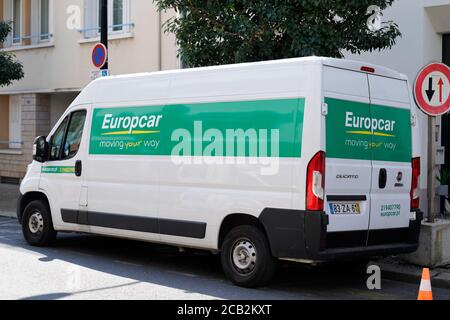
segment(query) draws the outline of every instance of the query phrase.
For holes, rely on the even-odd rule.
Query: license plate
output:
[[[333,214],[360,214],[361,212],[359,203],[329,203],[330,213]]]

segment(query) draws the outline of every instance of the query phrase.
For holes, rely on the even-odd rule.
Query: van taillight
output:
[[[414,210],[419,208],[420,197],[419,194],[419,189],[420,167],[420,158],[418,157],[412,159],[412,180],[411,185],[410,198],[411,210]]]
[[[325,152],[321,151],[317,152],[310,161],[307,168],[307,174],[306,197],[306,210],[315,211],[323,211],[324,205],[324,197],[325,175]]]

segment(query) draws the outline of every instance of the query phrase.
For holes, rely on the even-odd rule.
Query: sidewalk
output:
[[[16,205],[19,192],[19,185],[4,184],[0,184],[0,216],[12,217],[16,217]]]

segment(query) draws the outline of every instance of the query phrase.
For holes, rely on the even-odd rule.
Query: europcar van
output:
[[[251,287],[265,284],[271,279],[277,259],[304,262],[317,262],[344,259],[363,259],[371,256],[411,252],[416,250],[422,214],[419,208],[419,187],[420,165],[416,118],[406,76],[385,68],[346,60],[312,57],[274,61],[100,78],[88,85],[65,112],[47,137],[38,137],[34,146],[34,158],[21,185],[18,212],[25,238],[30,245],[41,246],[51,243],[57,232],[80,232],[127,238],[220,252],[224,272],[235,284]]]

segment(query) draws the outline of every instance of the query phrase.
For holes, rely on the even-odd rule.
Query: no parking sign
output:
[[[423,112],[431,116],[438,116],[447,112],[450,108],[450,68],[444,64],[440,63],[431,63],[423,68],[419,73],[414,84],[414,97],[417,105]]]
[[[92,56],[92,62],[95,67],[100,68],[101,68],[106,64],[107,60],[108,51],[105,45],[101,43],[97,43],[93,48],[91,58]]]

